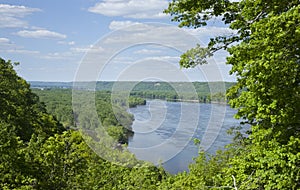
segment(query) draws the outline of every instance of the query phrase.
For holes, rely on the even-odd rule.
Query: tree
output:
[[[300,0],[282,1],[242,0],[238,2],[234,2],[227,0],[210,0],[206,1],[180,0],[173,0],[165,12],[173,14],[173,20],[179,22],[181,27],[187,26],[197,28],[206,25],[213,17],[218,17],[232,29],[237,32],[228,36],[221,36],[211,39],[206,48],[198,46],[188,51],[181,56],[180,64],[184,67],[190,67],[207,62],[204,60],[218,50],[223,49],[228,51],[227,64],[232,65],[231,74],[237,74],[237,84],[230,88],[227,94],[229,98],[229,104],[233,107],[238,109],[237,118],[243,118],[251,127],[248,138],[244,139],[247,145],[230,160],[231,167],[226,169],[227,175],[225,184],[231,182],[234,175],[236,181],[242,189],[246,188],[253,189],[300,189],[300,153],[299,143],[300,139],[300,31]]]
[[[14,130],[14,126],[4,122],[0,118],[0,189],[17,189],[21,187],[25,189],[30,189],[33,179],[28,176],[26,171],[23,170],[29,165],[24,164],[25,156],[21,152],[25,145],[15,133]]]
[[[59,123],[50,115],[46,113],[45,106],[40,103],[38,96],[31,92],[30,86],[25,80],[18,76],[13,67],[18,64],[16,63],[13,65],[10,61],[6,61],[0,58],[0,116],[1,120],[13,126],[16,134],[22,140],[27,142],[30,140],[32,133],[39,133],[48,136],[55,133],[63,130],[62,126],[59,126]]]
[[[31,174],[36,180],[35,188],[40,189],[84,189],[84,185],[88,183],[89,176],[87,171],[88,169],[88,164],[90,156],[93,154],[87,145],[83,140],[80,133],[76,131],[69,130],[64,132],[61,134],[56,134],[44,140],[34,135],[25,150],[27,162],[31,164],[33,169]]]
[[[269,18],[270,14],[279,15],[300,4],[298,0],[269,1],[253,0],[243,0],[238,2],[229,0],[200,0],[196,1],[190,0],[174,0],[169,3],[169,7],[164,12],[173,16],[172,21],[179,22],[179,27],[191,27],[196,28],[206,26],[210,20],[216,18],[221,19],[224,24],[229,25],[229,28],[236,31],[235,33],[215,37],[217,38],[211,38],[208,46],[203,48],[198,45],[181,56],[180,64],[184,67],[191,67],[200,64],[206,63],[205,58],[212,56],[214,52],[222,49],[226,50],[234,43],[243,41],[245,42],[249,41],[252,31],[251,27],[262,20]]]
[[[35,179],[32,175],[32,171],[38,171],[30,163],[26,161],[26,157],[24,152],[32,136],[35,135],[45,138],[49,137],[55,133],[58,133],[63,130],[60,124],[50,115],[46,113],[46,109],[39,101],[38,97],[32,93],[29,84],[23,79],[17,75],[14,69],[14,65],[10,61],[6,61],[0,58],[0,172],[0,189],[32,189],[35,183]]]
[[[1,59],[0,62],[0,171],[0,189],[100,189],[135,189],[138,187],[141,189],[155,189],[157,184],[164,178],[165,174],[162,170],[138,160],[129,151],[114,149],[109,152],[111,157],[117,160],[126,162],[122,166],[100,158],[94,151],[107,149],[104,142],[110,140],[100,136],[94,136],[102,141],[96,141],[91,137],[81,135],[80,130],[64,129],[60,123],[52,116],[47,113],[44,104],[41,103],[36,95],[32,93],[28,83],[16,74],[10,61],[5,61]],[[119,122],[108,113],[112,113],[112,108],[109,100],[101,99],[99,101],[106,110],[98,114],[102,114],[111,120],[108,124],[112,125],[111,121],[117,123]],[[125,128],[117,124],[118,127],[111,128],[112,132],[118,138],[124,138]],[[123,110],[118,111],[124,115],[124,119],[131,121],[132,117]],[[71,97],[67,94],[65,97],[67,101]],[[59,94],[57,92],[53,94],[57,98]],[[70,103],[66,103],[60,106],[66,106]],[[66,115],[70,113],[64,113],[61,115]],[[92,150],[87,144],[94,148]],[[87,122],[94,122],[90,120]]]

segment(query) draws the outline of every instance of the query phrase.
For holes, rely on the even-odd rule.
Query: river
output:
[[[128,149],[135,154],[138,159],[149,161],[157,165],[161,165],[169,172],[174,174],[183,171],[188,171],[188,165],[193,162],[193,158],[197,156],[200,148],[201,149],[214,154],[217,149],[221,149],[232,141],[232,136],[228,135],[226,131],[232,127],[239,125],[239,121],[232,117],[236,112],[227,105],[215,104],[193,103],[173,102],[169,102],[158,100],[149,100],[145,106],[138,106],[129,110],[134,116],[135,120],[132,127],[134,132],[133,137],[129,140]],[[200,140],[201,144],[195,145],[194,140],[195,138]]]

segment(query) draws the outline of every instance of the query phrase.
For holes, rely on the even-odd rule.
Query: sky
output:
[[[209,42],[209,38],[224,34],[228,34],[233,32],[220,22],[219,18],[214,19],[208,26],[199,29],[177,28],[178,23],[172,22],[170,16],[163,13],[164,9],[168,7],[168,0],[45,0],[41,1],[33,0],[0,0],[0,55],[3,59],[21,63],[16,68],[18,74],[28,81],[57,81],[96,80],[114,81],[119,80],[128,80],[197,81],[234,81],[235,77],[228,74],[231,67],[225,64],[227,52],[220,52],[208,60],[209,64],[191,69],[180,69],[179,64],[180,55],[197,44],[205,45]]]

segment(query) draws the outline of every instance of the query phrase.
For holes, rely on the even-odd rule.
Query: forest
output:
[[[100,157],[87,145],[86,141],[94,139],[83,138],[84,134],[80,129],[74,127],[71,103],[71,90],[57,90],[51,91],[31,90],[29,84],[17,75],[11,62],[1,59],[0,69],[1,103],[1,112],[0,165],[0,189],[134,189],[138,188],[147,189],[155,189],[158,183],[164,179],[167,175],[162,169],[154,166],[149,163],[139,161],[129,152],[116,149],[112,150],[111,154],[117,154],[121,160],[123,157],[131,167],[110,162],[105,160]],[[129,129],[119,124],[112,112],[112,106],[106,93],[99,93],[97,96],[98,114],[103,116],[100,120],[107,129],[108,133],[119,142],[126,144]],[[119,106],[120,113],[123,114],[129,127],[133,118],[123,108]],[[101,149],[101,143],[97,143],[97,148]],[[110,140],[99,136],[103,141]]]
[[[120,86],[122,88],[117,90],[119,94],[120,93],[129,91],[131,96],[136,97],[147,99],[158,99],[170,101],[195,101],[207,103],[216,102],[222,103],[226,103],[226,92],[229,88],[235,84],[234,82],[192,82],[195,92],[196,93],[191,92],[191,89],[185,88],[188,82],[174,82],[144,81],[140,82],[136,81],[115,81],[117,82],[109,81],[97,81],[95,89],[97,91],[105,91],[110,92],[114,91],[114,85]],[[66,82],[45,82],[31,81],[30,84],[32,88],[43,89],[72,89],[74,84]],[[175,91],[179,89],[182,95],[180,95]],[[130,86],[134,86],[132,90]]]
[[[131,123],[134,118],[123,108],[130,104],[121,98],[112,103],[110,92],[98,91],[95,96],[96,113],[92,113],[90,107],[84,107],[84,96],[77,97],[82,99],[83,104],[73,105],[73,108],[80,107],[91,117],[76,118],[76,110],[71,109],[71,91],[67,89],[44,90],[32,89],[27,81],[20,77],[15,70],[18,64],[0,58],[0,189],[146,189],[257,189],[300,189],[300,45],[300,0],[264,1],[259,0],[223,1],[191,0],[172,0],[164,12],[172,16],[172,21],[179,23],[179,27],[199,28],[218,18],[237,33],[230,35],[221,35],[211,39],[206,48],[198,45],[183,54],[179,63],[183,69],[207,63],[205,60],[220,50],[225,50],[229,53],[226,63],[232,66],[230,73],[236,75],[238,81],[227,90],[226,96],[229,105],[237,110],[236,118],[242,118],[244,121],[239,127],[231,130],[235,135],[234,142],[212,155],[199,150],[199,154],[189,166],[189,171],[171,175],[161,167],[137,160],[134,155],[122,148],[126,143]],[[122,146],[106,152],[108,157],[119,158],[113,162],[98,156],[94,150],[105,151],[107,142],[118,143]],[[98,135],[99,123],[94,117],[101,117],[101,123],[112,138]],[[245,123],[251,126],[246,136],[240,133],[239,128],[243,128]],[[132,106],[141,103],[145,100],[132,98]],[[121,116],[122,120],[115,119],[116,114]],[[85,135],[91,131],[95,136]]]

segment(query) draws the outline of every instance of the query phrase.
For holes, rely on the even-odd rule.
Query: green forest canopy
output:
[[[115,82],[109,81],[97,81],[95,86],[96,91],[106,91],[110,92],[115,91],[124,91],[125,93],[129,90],[131,96],[149,99],[161,99],[169,101],[196,100],[200,102],[212,102],[210,101],[225,102],[226,100],[225,95],[225,91],[236,83],[232,82],[192,82],[194,89],[189,89],[188,85],[188,82],[162,82],[144,81],[140,82],[136,81],[119,81]],[[32,81],[30,83],[32,88],[45,89],[73,89],[73,82],[42,82]],[[87,86],[93,84],[86,82],[87,83],[82,82],[82,85]],[[114,85],[121,87],[121,89],[115,90]],[[178,89],[180,91],[181,97],[179,94]],[[132,85],[135,88],[131,89]]]
[[[256,0],[242,0],[238,2],[226,0],[197,0],[173,0],[165,11],[173,16],[173,20],[179,22],[180,27],[192,27],[197,28],[206,25],[209,20],[218,17],[232,29],[237,31],[236,35],[226,36],[219,36],[211,40],[207,47],[198,46],[182,55],[180,64],[185,67],[189,67],[205,63],[205,59],[220,49],[226,49],[230,54],[226,63],[232,65],[231,73],[235,73],[237,77],[237,82],[227,93],[230,105],[238,110],[237,117],[244,118],[251,127],[248,137],[243,137],[237,132],[236,141],[224,150],[211,155],[200,152],[194,163],[190,165],[190,173],[185,172],[170,176],[161,169],[138,161],[133,156],[130,164],[138,167],[129,168],[114,164],[100,158],[85,144],[79,131],[67,130],[52,115],[48,114],[45,107],[31,90],[28,83],[17,75],[11,62],[0,59],[0,188],[5,189],[300,189],[300,76],[299,48],[300,30],[300,6],[299,0],[266,1]],[[129,152],[123,152],[121,156],[130,157]]]
[[[167,177],[167,174],[161,169],[147,163],[136,160],[134,156],[129,152],[116,149],[110,152],[119,156],[119,159],[125,158],[131,167],[122,166],[105,160],[100,157],[87,146],[86,141],[94,141],[90,138],[86,137],[84,142],[81,130],[74,130],[66,128],[54,117],[47,113],[45,105],[39,101],[39,97],[33,93],[28,83],[17,75],[11,62],[0,59],[0,150],[0,188],[3,189],[116,189],[155,189],[160,182]],[[52,100],[57,100],[59,96],[61,100],[50,105],[57,107],[62,121],[71,123],[69,119],[63,119],[70,117],[71,108],[67,106],[70,102],[68,95],[68,91],[63,92],[62,91],[49,92],[53,95]],[[99,98],[102,104],[101,107],[104,108],[106,117],[110,111],[111,104],[103,98]],[[113,118],[109,118],[106,122],[109,127],[118,126],[118,124]],[[102,145],[98,143],[95,148],[103,149]],[[52,108],[47,108],[50,110],[57,110]],[[125,134],[122,130],[119,134]],[[128,117],[130,123],[132,118]]]
[[[251,127],[248,138],[242,138],[233,157],[229,159],[227,164],[221,172],[216,172],[214,176],[220,176],[213,178],[211,186],[226,186],[234,182],[236,189],[300,189],[300,155],[299,151],[300,139],[300,37],[300,0],[265,1],[259,0],[244,0],[238,1],[220,0],[173,0],[165,11],[172,15],[173,21],[178,22],[180,27],[189,27],[198,28],[207,25],[209,21],[217,17],[231,29],[236,30],[235,34],[218,36],[211,39],[206,47],[197,46],[183,54],[180,61],[181,67],[192,67],[199,64],[205,64],[207,59],[220,49],[228,51],[229,55],[226,63],[232,66],[230,73],[237,75],[237,83],[229,89],[227,96],[232,107],[238,109],[237,118],[243,118]]]

